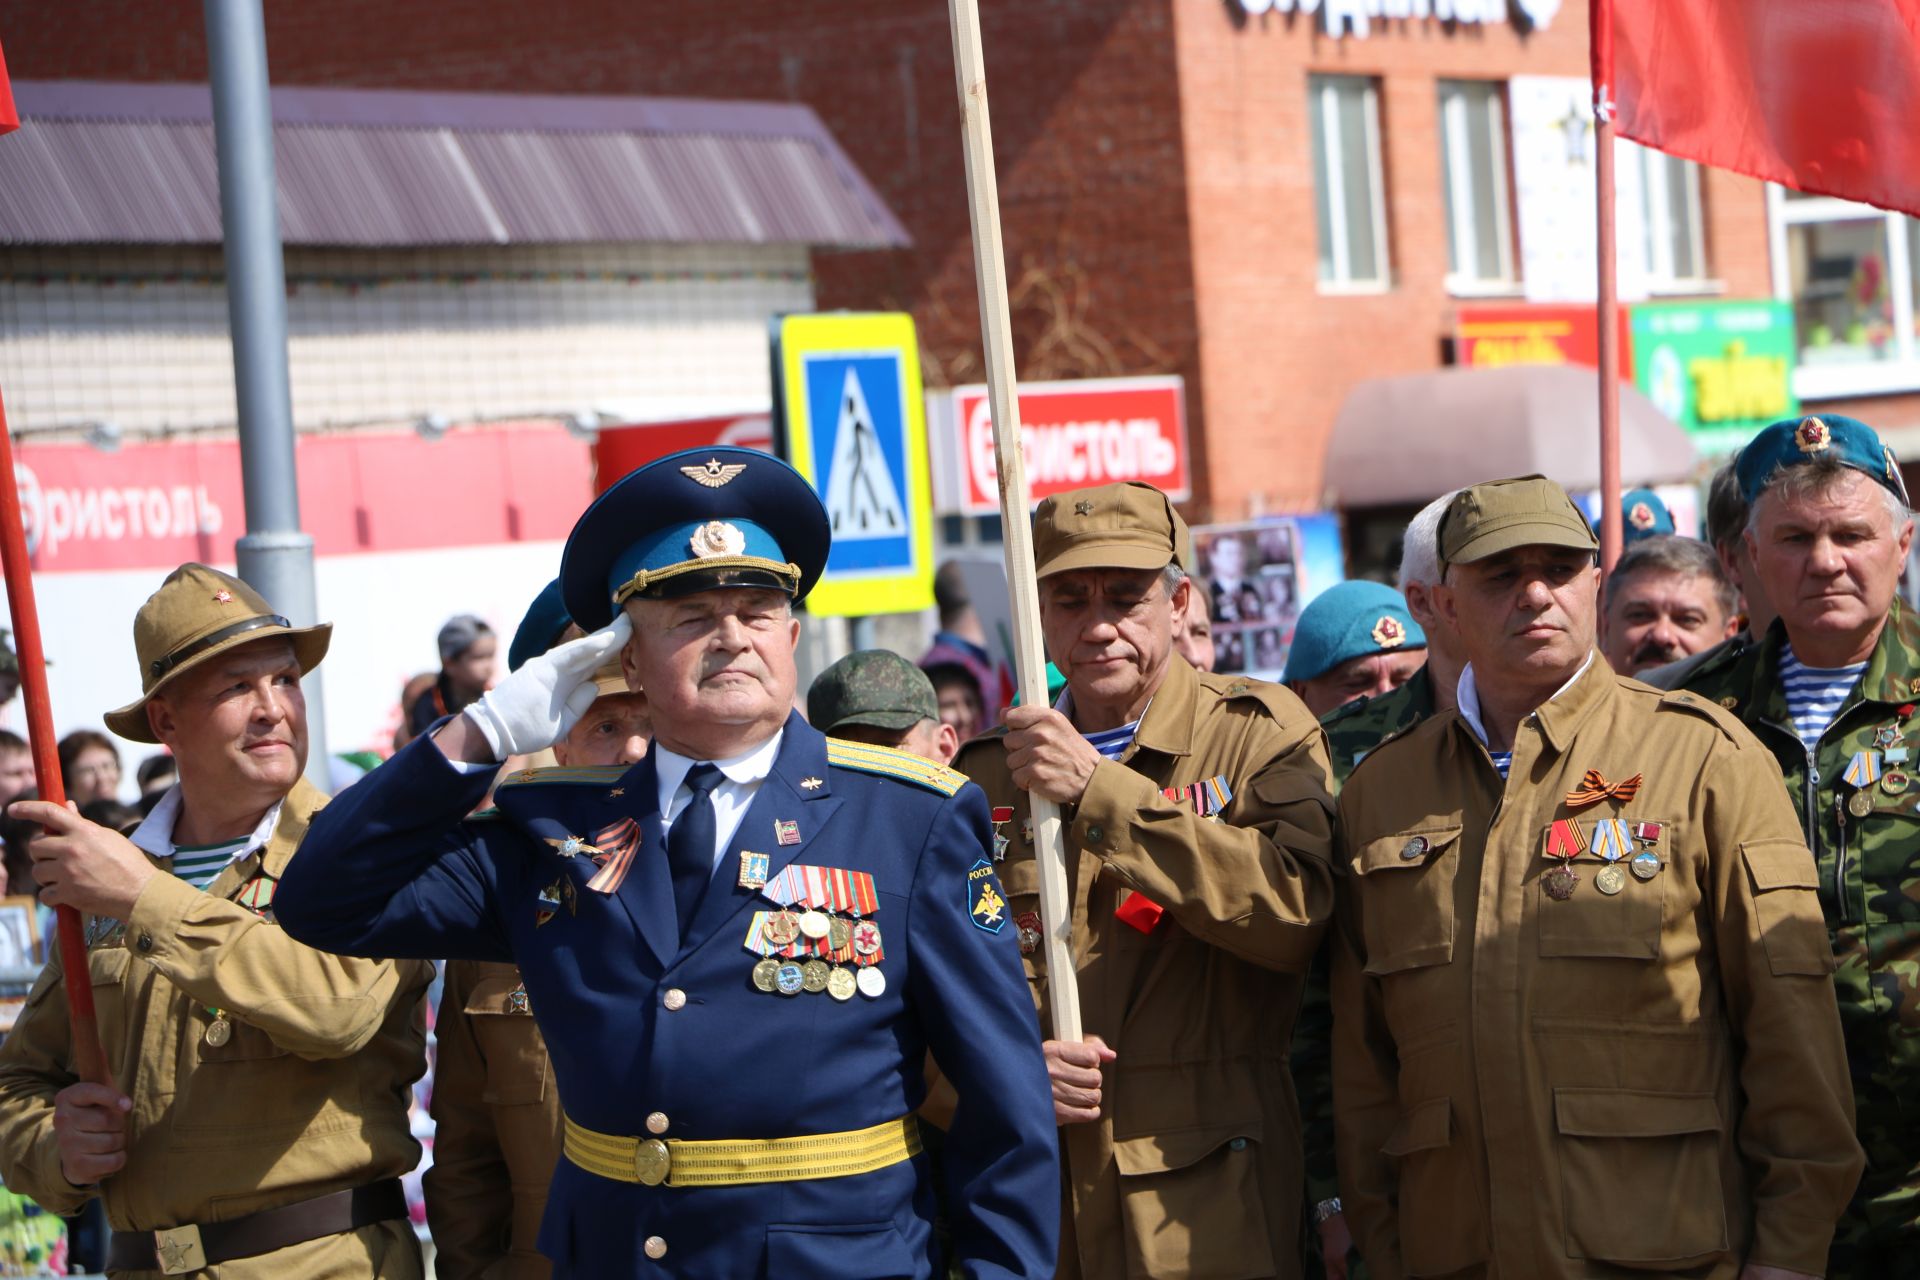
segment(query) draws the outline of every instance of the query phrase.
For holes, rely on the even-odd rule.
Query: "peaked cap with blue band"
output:
[[[1334,585],[1316,596],[1299,615],[1282,679],[1286,683],[1315,679],[1350,659],[1377,653],[1424,649],[1428,643],[1423,630],[1410,614],[1401,593],[1383,584],[1366,580],[1351,580]]]
[[[1895,457],[1869,425],[1849,417],[1823,414],[1776,421],[1760,431],[1741,451],[1734,465],[1743,499],[1750,505],[1758,499],[1779,469],[1828,460],[1864,473],[1907,503],[1908,494]]]
[[[782,590],[798,601],[806,596],[825,568],[831,537],[826,511],[810,484],[786,462],[758,450],[712,446],[665,456],[623,477],[598,498],[576,522],[563,553],[560,579],[565,609],[574,621],[589,633],[611,623],[617,608],[629,597],[666,598],[737,585]]]

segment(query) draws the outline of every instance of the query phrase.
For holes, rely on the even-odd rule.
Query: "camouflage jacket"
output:
[[[1920,1249],[1920,716],[1920,618],[1897,600],[1862,677],[1812,752],[1794,735],[1778,670],[1785,630],[1778,622],[1760,644],[1729,650],[1694,673],[1686,687],[1736,713],[1776,757],[1816,858],[1819,896],[1838,963],[1836,986],[1855,1089],[1859,1137],[1869,1156],[1869,1169],[1836,1239],[1834,1276],[1877,1274],[1873,1260],[1885,1249]],[[1878,779],[1858,788],[1843,779],[1861,752],[1879,769]],[[1845,1253],[1850,1243],[1867,1250],[1851,1261]]]
[[[1330,1050],[1332,1025],[1327,951],[1323,948],[1308,976],[1291,1049],[1291,1066],[1302,1111],[1303,1141],[1309,1199],[1316,1203],[1338,1195],[1334,1156]],[[1403,686],[1381,697],[1358,699],[1328,712],[1320,721],[1328,736],[1335,795],[1359,760],[1386,741],[1433,715],[1436,709],[1428,667],[1422,666]]]

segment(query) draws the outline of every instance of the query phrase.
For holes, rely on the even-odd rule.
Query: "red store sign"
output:
[[[1155,485],[1177,501],[1190,497],[1190,465],[1182,379],[1175,376],[1021,383],[1019,408],[1026,475],[1034,501],[1078,487],[1137,480]],[[971,515],[993,514],[1000,506],[988,388],[973,384],[949,390],[953,428],[948,460],[958,471],[958,486],[941,486],[950,493],[957,489],[958,511]]]

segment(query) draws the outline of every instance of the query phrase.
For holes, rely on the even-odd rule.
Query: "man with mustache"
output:
[[[77,1082],[58,955],[50,962],[0,1049],[0,1172],[8,1187],[63,1215],[100,1195],[112,1228],[108,1273],[216,1274],[242,1280],[305,1276],[414,1278],[423,1267],[399,1180],[420,1158],[407,1118],[408,1087],[425,1069],[422,993],[433,975],[428,963],[343,959],[291,940],[275,922],[276,890],[324,797],[302,778],[308,740],[301,678],[326,655],[331,627],[294,628],[243,581],[199,564],[178,568],[135,616],[143,697],[105,717],[119,737],[166,744],[177,759],[179,780],[128,839],[44,801],[17,801],[9,812],[52,830],[31,848],[45,903],[72,906],[90,916],[88,961],[112,1086]]]
[[[1608,575],[1603,590],[1604,609],[1600,627],[1602,653],[1618,674],[1634,675],[1708,649],[1731,637],[1738,628],[1738,596],[1709,545],[1692,539],[1663,535],[1632,541]]]
[[[1073,490],[1042,501],[1034,517],[1034,551],[1046,650],[1067,681],[1055,706],[1011,709],[1006,728],[968,743],[954,764],[988,792],[1005,854],[1005,887],[1044,1028],[1050,982],[1078,982],[1085,1043],[1045,1042],[1065,1177],[1060,1277],[1171,1276],[1298,1277],[1303,1201],[1299,1122],[1286,1060],[1292,1019],[1332,901],[1330,807],[1324,738],[1298,697],[1275,684],[1196,672],[1174,649],[1174,627],[1197,585],[1179,558],[1187,530],[1167,497],[1150,485],[1128,483]],[[1028,822],[1030,792],[1063,805],[1075,973],[1050,975],[1039,945],[1038,871]]]
[[[595,1280],[623,1276],[922,1278],[946,1273],[933,1233],[933,1174],[917,1128],[929,1051],[959,1090],[958,1113],[941,1153],[956,1265],[966,1275],[1037,1280],[1050,1273],[1057,1237],[1057,1163],[1046,1076],[981,792],[952,770],[889,748],[828,740],[793,710],[799,625],[792,610],[826,568],[831,534],[821,499],[792,467],[759,451],[723,447],[667,456],[620,479],[576,522],[560,566],[565,612],[589,633],[536,658],[349,790],[315,826],[283,894],[282,918],[296,935],[334,950],[515,961],[552,1059],[564,1134],[538,1243],[559,1276]],[[628,767],[518,771],[496,789],[497,818],[465,820],[501,759],[555,743],[596,698],[592,673],[613,655],[652,709],[654,736],[645,757]]]
[[[1779,618],[1754,645],[1725,652],[1693,674],[1685,687],[1738,716],[1777,760],[1804,839],[1816,854],[1818,895],[1838,969],[1835,982],[1855,1087],[1857,1130],[1870,1164],[1836,1236],[1828,1275],[1853,1279],[1920,1276],[1920,1127],[1913,1112],[1920,1085],[1920,823],[1912,753],[1920,747],[1920,625],[1897,591],[1914,532],[1904,483],[1894,456],[1868,425],[1846,417],[1825,415],[1774,422],[1745,447],[1736,466],[1751,511],[1744,538],[1752,569]]]
[[[1475,485],[1455,496],[1438,531],[1442,574],[1432,599],[1466,654],[1455,705],[1368,754],[1348,778],[1339,799],[1341,880],[1333,972],[1336,1145],[1345,1218],[1373,1277],[1441,1276],[1598,1280],[1632,1270],[1713,1280],[1820,1276],[1834,1228],[1862,1166],[1811,857],[1770,758],[1730,713],[1691,693],[1663,694],[1617,675],[1595,654],[1596,546],[1591,529],[1560,487],[1534,476]]]

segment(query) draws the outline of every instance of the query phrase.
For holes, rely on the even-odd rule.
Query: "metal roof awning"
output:
[[[1444,493],[1486,480],[1539,473],[1574,491],[1599,487],[1598,375],[1594,369],[1570,366],[1520,365],[1494,369],[1452,369],[1365,380],[1352,389],[1336,420],[1327,457],[1326,486],[1340,507],[1364,507],[1424,503]],[[1634,387],[1622,385],[1620,400],[1621,479],[1626,486],[1690,480],[1700,459],[1691,439]]]
[[[613,242],[803,245],[845,249],[904,248],[911,239],[809,106],[797,104],[670,99],[479,94],[277,87],[272,92],[281,223],[287,245],[385,247]],[[216,244],[222,240],[210,88],[72,81],[13,82],[23,128],[0,144],[0,244]]]

